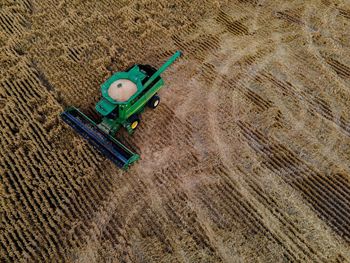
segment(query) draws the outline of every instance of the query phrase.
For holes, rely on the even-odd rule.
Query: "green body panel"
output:
[[[161,78],[157,83],[153,85],[149,91],[148,91],[143,95],[132,105],[124,110],[123,111],[124,119],[126,119],[133,115],[133,114],[137,114],[140,112],[142,112],[148,101],[163,87],[164,83],[164,82]]]
[[[102,116],[106,116],[114,110],[117,106],[114,104],[110,102],[106,99],[102,98],[96,105],[95,108]]]
[[[181,52],[177,51],[174,55],[157,70],[153,75],[149,76],[140,69],[138,65],[134,65],[128,72],[118,72],[114,74],[101,85],[101,91],[102,97],[95,107],[98,113],[103,116],[102,122],[98,126],[107,133],[114,135],[121,126],[125,127],[129,133],[132,133],[128,120],[132,115],[141,113],[144,109],[150,99],[163,87],[164,83],[163,79],[160,76],[177,58],[181,56]],[[120,79],[127,79],[135,83],[137,87],[137,92],[125,102],[118,102],[109,97],[108,90],[112,83]],[[117,112],[116,116],[111,116],[115,111]],[[146,82],[143,81],[148,78]]]

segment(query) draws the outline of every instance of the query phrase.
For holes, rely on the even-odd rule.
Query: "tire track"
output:
[[[307,200],[321,218],[325,219],[325,221],[333,230],[344,238],[348,243],[350,239],[350,233],[347,227],[349,219],[350,206],[349,197],[334,181],[332,177],[326,177],[318,172],[298,158],[296,154],[276,142],[271,138],[267,138],[259,132],[251,128],[249,124],[239,121],[238,124],[249,145],[264,159],[266,167],[273,171],[283,179],[287,183],[297,190],[301,192],[302,196]]]
[[[246,235],[247,240],[251,238],[249,235],[260,233],[265,237],[282,248],[284,252],[284,255],[288,261],[295,262],[299,261],[288,247],[284,245],[282,240],[268,229],[262,221],[261,215],[250,205],[249,201],[242,196],[232,185],[229,185],[227,181],[216,186],[212,186],[199,191],[202,193],[201,200],[205,204],[211,203],[207,208],[214,210],[216,214],[224,214],[225,217],[230,216],[229,220],[224,220],[223,225],[229,225],[229,228],[233,227],[231,222],[244,222],[246,228],[251,229]],[[208,195],[213,191],[215,191],[211,194],[213,198],[208,199]],[[219,202],[216,200],[228,200],[225,202]]]
[[[266,207],[275,218],[286,228],[285,233],[289,241],[285,243],[293,243],[297,249],[294,254],[302,253],[304,255],[303,259],[304,261],[306,256],[310,261],[325,262],[325,260],[319,253],[319,252],[312,248],[304,238],[303,233],[299,227],[293,223],[280,205],[274,199],[271,195],[267,194],[265,190],[259,185],[259,178],[260,174],[254,174],[252,179],[250,175],[249,175],[244,172],[241,168],[238,168],[240,172],[244,175],[249,186],[252,190],[254,195],[264,207]]]
[[[124,141],[133,147],[139,152],[144,151],[141,149],[149,148],[151,147],[153,151],[158,151],[164,148],[175,145],[180,148],[183,145],[188,145],[191,143],[193,130],[191,124],[176,117],[175,113],[167,105],[163,103],[154,111],[149,111],[144,113],[142,117],[146,121],[142,121],[140,128],[132,136],[122,135],[123,142]]]
[[[298,89],[294,87],[291,83],[284,81],[280,80],[275,77],[270,73],[264,72],[257,77],[257,79],[261,84],[265,79],[271,83],[280,90],[282,91],[282,94],[292,97],[296,100],[301,100],[307,102],[311,111],[312,112],[319,115],[324,118],[338,126],[342,132],[348,136],[350,136],[350,120],[346,119],[344,116],[340,116],[339,120],[335,117],[335,113],[333,113],[331,109],[329,104],[323,99],[317,96],[312,95]]]
[[[188,196],[188,192],[183,187],[181,182],[187,173],[198,167],[198,158],[191,153],[188,153],[176,161],[174,161],[158,172],[154,173],[154,186],[161,198],[163,206],[165,210],[165,214],[167,217],[177,229],[181,229],[183,235],[191,237],[191,248],[184,248],[191,255],[197,255],[199,250],[205,250],[208,256],[213,257],[214,261],[218,262],[222,261],[221,257],[215,252],[216,250],[214,245],[210,239],[199,218],[197,212],[192,209],[190,205],[193,200]]]
[[[209,63],[204,63],[200,71],[200,75],[209,85],[215,80],[219,85],[231,90],[237,90],[243,95],[250,101],[256,105],[259,111],[265,111],[272,107],[273,103],[269,100],[263,97],[253,90],[247,86],[245,82],[238,81],[244,79],[250,80],[253,77],[248,73],[242,73],[236,78],[239,80],[232,79],[222,75],[218,73],[215,66]],[[269,51],[269,49],[262,49],[257,52],[253,55],[246,56],[235,64],[242,65],[242,63],[245,69],[250,66],[260,63],[256,59],[262,59]]]

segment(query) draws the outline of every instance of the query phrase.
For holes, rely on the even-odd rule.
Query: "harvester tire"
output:
[[[158,95],[154,95],[148,102],[147,104],[149,108],[150,107],[152,109],[153,109],[157,108],[160,102],[160,97]]]
[[[136,114],[134,115],[132,115],[128,120],[130,124],[131,129],[134,130],[138,127],[140,123],[140,119],[138,115]]]

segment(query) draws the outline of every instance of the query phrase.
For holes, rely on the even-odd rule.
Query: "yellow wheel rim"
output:
[[[134,129],[138,126],[138,121],[135,121],[131,124],[131,128]]]
[[[157,107],[159,103],[159,100],[156,100],[154,103],[154,107]]]

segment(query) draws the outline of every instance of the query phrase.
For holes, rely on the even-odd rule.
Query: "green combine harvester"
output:
[[[119,168],[127,169],[129,165],[138,160],[140,156],[134,153],[114,137],[118,130],[123,126],[131,135],[140,123],[140,115],[144,110],[147,105],[150,109],[155,109],[159,105],[160,99],[157,93],[163,86],[164,82],[160,75],[178,58],[183,54],[178,50],[170,59],[157,70],[153,67],[149,65],[142,65],[136,64],[124,72],[119,72],[115,73],[101,85],[102,99],[96,104],[95,108],[99,116],[100,121],[94,121],[90,118],[74,107],[69,107],[61,114],[61,118],[74,129],[103,154],[115,163]]]

